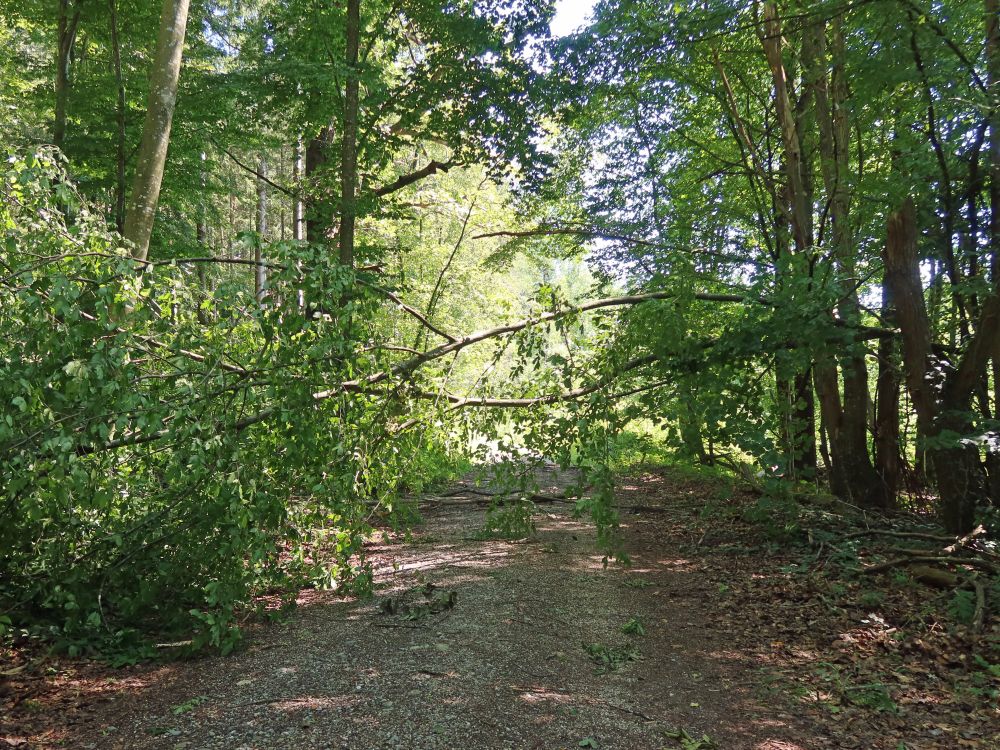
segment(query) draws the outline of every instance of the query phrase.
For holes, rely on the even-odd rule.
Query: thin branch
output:
[[[198,257],[196,258],[174,258],[158,261],[136,261],[146,266],[160,266],[194,264],[220,264],[247,265],[257,267],[264,267],[273,270],[287,270],[288,266],[280,264],[268,263],[245,259],[235,258],[205,257]]]
[[[457,339],[433,327],[422,314],[402,302],[392,293],[380,288],[379,291],[437,333],[450,341],[420,355],[401,362],[388,369],[371,374],[365,378],[341,382],[329,388],[312,394],[312,401],[319,402],[346,393],[365,393],[370,391],[370,387],[383,382],[394,376],[408,376],[427,363],[460,351],[480,342],[560,319],[571,315],[605,308],[637,305],[648,301],[669,299],[677,296],[675,292],[665,291],[599,299],[579,306],[565,308],[497,327],[481,330]],[[168,435],[170,430],[164,429],[144,434],[133,433],[100,446],[80,446],[77,453],[86,454],[153,442]],[[271,408],[219,427],[226,432],[239,432],[253,425],[268,421],[280,412],[277,408]],[[745,302],[754,300],[745,296],[705,293],[697,293],[692,296],[699,300],[719,302]],[[896,331],[867,327],[855,327],[862,338],[874,338],[889,335],[896,335]],[[835,320],[836,324],[847,325]]]
[[[938,563],[950,565],[962,565],[979,568],[991,572],[997,572],[997,566],[985,560],[977,558],[963,558],[943,556],[914,556],[894,559],[884,563],[865,568],[862,572],[869,574],[875,574],[895,567],[926,563]]]
[[[301,201],[307,201],[300,192],[276,183],[258,170],[244,163],[227,149],[219,144],[215,140],[210,138],[211,142],[221,151],[233,161],[236,165],[272,187],[288,196]]]
[[[425,327],[431,331],[452,343],[459,341],[456,337],[443,331],[431,323],[427,317],[411,306],[403,302],[398,296],[387,290],[376,287],[369,287],[382,294],[402,309],[421,323]]]
[[[417,395],[422,398],[442,399],[450,402],[457,408],[473,406],[496,408],[522,408],[573,400],[595,392],[605,387],[612,381],[625,373],[643,366],[654,363],[660,358],[656,355],[648,355],[628,361],[622,368],[612,375],[588,386],[585,386],[559,393],[527,398],[496,398],[462,397],[451,394],[444,394],[420,391]]]

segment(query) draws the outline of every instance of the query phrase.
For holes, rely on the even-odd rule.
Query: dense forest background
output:
[[[997,0],[784,0],[780,2],[601,0],[589,25],[564,38],[550,36],[553,3],[524,0],[193,0],[164,0],[162,7],[132,0],[0,0],[0,192],[0,629],[34,626],[71,650],[133,647],[148,632],[196,632],[196,645],[231,649],[238,639],[237,616],[261,595],[315,585],[363,591],[371,582],[360,544],[375,523],[404,526],[416,513],[408,498],[497,453],[552,459],[584,470],[578,510],[591,513],[610,557],[617,549],[612,474],[627,453],[723,466],[777,499],[811,487],[867,510],[924,509],[957,536],[1000,523],[1000,33]],[[531,523],[530,500],[491,512],[492,531],[515,533]],[[503,481],[524,491],[531,474],[507,463]]]

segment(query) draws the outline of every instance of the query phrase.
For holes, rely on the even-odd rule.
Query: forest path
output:
[[[332,749],[618,748],[624,750],[658,750],[682,746],[667,733],[680,727],[696,739],[707,733],[717,744],[689,747],[784,750],[827,746],[787,738],[810,734],[796,718],[758,704],[760,673],[747,666],[717,612],[718,584],[703,572],[700,561],[678,556],[679,541],[671,513],[691,515],[701,501],[678,493],[675,505],[623,513],[623,534],[634,565],[604,567],[591,523],[573,518],[571,503],[540,503],[535,536],[518,542],[473,539],[485,516],[484,497],[459,488],[423,510],[424,520],[407,543],[375,544],[369,550],[379,586],[374,601],[343,600],[329,593],[305,591],[287,623],[251,628],[246,647],[237,654],[125,671],[82,687],[66,720],[59,747],[197,750]],[[456,606],[413,620],[383,613],[378,602],[403,594],[414,603],[423,599],[415,587],[433,582],[436,596],[455,590]],[[570,477],[549,468],[538,477],[542,492],[559,493]],[[603,671],[584,647],[600,645],[619,669]],[[625,506],[642,504],[645,488],[639,484],[620,487]],[[621,627],[633,617],[643,623],[645,635],[624,635]]]

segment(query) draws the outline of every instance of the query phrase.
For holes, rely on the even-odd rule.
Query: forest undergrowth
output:
[[[733,649],[744,649],[758,662],[762,681],[758,686],[762,701],[804,706],[830,728],[830,747],[991,747],[997,740],[997,701],[1000,694],[1000,629],[992,605],[1000,598],[994,539],[982,528],[960,540],[946,536],[924,510],[902,511],[890,517],[859,510],[816,490],[791,493],[737,482],[714,469],[672,468],[665,473],[655,468],[635,480],[637,501],[668,508],[682,498],[689,514],[668,520],[673,534],[685,540],[679,552],[697,558],[715,588],[713,600],[720,621],[734,637]]]

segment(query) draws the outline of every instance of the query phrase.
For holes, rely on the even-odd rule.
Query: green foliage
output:
[[[636,635],[640,636],[645,635],[645,627],[639,619],[633,617],[624,624],[621,628],[621,633],[628,635]]]
[[[885,594],[879,591],[863,591],[858,598],[858,604],[863,607],[868,608],[876,608],[882,606],[885,602]]]
[[[880,713],[898,713],[899,709],[893,700],[886,685],[880,682],[860,684],[853,684],[845,677],[843,668],[838,665],[829,663],[822,663],[817,670],[820,677],[827,683],[839,702],[830,706],[832,711],[839,712],[841,704],[848,703]]]
[[[506,502],[502,505],[491,505],[487,512],[484,524],[477,536],[484,539],[522,539],[534,533],[535,527],[533,518],[535,510],[535,504],[529,500],[523,498]]]
[[[171,707],[171,713],[176,716],[182,715],[191,711],[210,700],[207,696],[197,696],[179,704]]]
[[[1000,695],[1000,664],[992,663],[980,654],[973,654],[973,661],[979,669],[971,674],[972,684],[970,692],[977,698],[995,702]]]
[[[600,643],[584,644],[584,649],[593,662],[598,665],[598,673],[605,673],[617,671],[628,664],[641,658],[640,649],[631,643],[619,646],[611,646]]]
[[[960,623],[967,625],[971,624],[975,615],[976,603],[976,596],[975,592],[964,589],[956,589],[952,594],[947,607],[949,615]]]
[[[786,484],[773,480],[768,486],[767,491],[751,506],[744,509],[742,513],[743,520],[756,526],[767,539],[776,542],[788,542],[797,538],[801,535],[800,516],[801,510],[790,488]]]
[[[406,454],[407,441],[388,442],[385,414],[399,399],[337,392],[338,382],[384,369],[385,355],[360,351],[378,301],[333,262],[310,247],[280,242],[267,250],[284,269],[271,274],[268,305],[257,305],[251,288],[222,283],[204,300],[188,265],[168,263],[139,268],[68,181],[50,151],[12,154],[3,166],[0,263],[6,278],[0,289],[0,415],[0,501],[7,519],[0,530],[0,603],[13,626],[32,624],[72,654],[95,647],[108,653],[143,654],[137,632],[194,632],[194,644],[229,652],[239,643],[236,611],[251,609],[257,593],[313,585],[339,588],[355,578],[361,590],[372,582],[363,565],[361,544],[375,513],[390,518],[407,507],[394,502],[400,486],[423,487],[462,466],[454,451],[443,448],[443,431],[425,428]],[[352,297],[336,317],[309,319],[296,303],[298,287],[311,299]],[[329,385],[334,396],[316,398]]]
[[[718,745],[710,738],[708,734],[704,734],[699,738],[691,735],[682,727],[674,729],[669,729],[664,731],[665,736],[677,742],[681,750],[718,750]]]
[[[741,516],[775,546],[799,539],[803,518],[793,493],[817,472],[805,460],[818,423],[831,429],[843,414],[813,414],[815,383],[833,372],[824,411],[871,400],[847,382],[852,362],[869,354],[865,327],[892,323],[870,312],[883,285],[886,214],[912,196],[920,229],[912,272],[929,270],[925,303],[940,374],[955,373],[990,293],[986,164],[994,99],[971,64],[982,51],[982,18],[974,3],[945,0],[926,10],[899,8],[888,24],[874,4],[808,3],[780,35],[796,110],[807,228],[792,227],[773,82],[754,7],[729,0],[682,4],[660,0],[604,0],[588,31],[559,42],[547,38],[554,3],[494,0],[367,2],[362,5],[358,161],[358,269],[341,267],[331,251],[341,207],[347,59],[343,2],[195,3],[150,263],[138,265],[110,226],[129,179],[146,101],[157,6],[129,0],[104,3],[0,2],[0,127],[8,137],[0,186],[0,587],[0,633],[29,626],[75,654],[98,648],[124,659],[143,652],[142,633],[194,633],[194,644],[227,652],[239,645],[238,621],[267,591],[284,597],[304,585],[370,594],[363,542],[376,522],[398,530],[418,517],[411,498],[468,471],[470,446],[485,441],[515,460],[491,467],[506,501],[489,508],[482,536],[516,538],[533,532],[530,474],[544,459],[580,471],[577,509],[594,520],[605,561],[627,562],[618,533],[614,473],[651,462],[695,465],[691,472],[719,477],[720,500],[733,485],[715,464],[752,469],[765,494]],[[946,424],[900,446],[903,453],[995,444],[997,424],[960,407]],[[80,25],[67,59],[67,132],[59,154],[48,149],[59,32],[78,10]],[[834,145],[847,177],[832,179],[819,118],[824,107],[844,117]],[[583,315],[572,307],[583,298],[656,291],[658,298]],[[287,239],[298,200],[306,206],[313,243]],[[456,346],[467,333],[523,319],[530,323],[485,335],[478,347]],[[254,255],[266,262],[266,291],[258,301],[251,276]],[[122,69],[114,67],[110,9],[118,8]],[[503,410],[474,410],[478,398],[516,399]],[[870,458],[864,436],[850,466],[865,466]],[[269,183],[252,174],[258,161],[271,164]],[[307,150],[305,175],[290,156]],[[828,444],[839,470],[841,442]],[[900,353],[879,360],[898,369]]]
[[[640,430],[638,425],[632,425],[617,435],[612,447],[611,466],[617,471],[625,472],[641,468],[646,465],[664,465],[670,460],[672,453],[663,442],[651,431]]]

